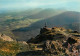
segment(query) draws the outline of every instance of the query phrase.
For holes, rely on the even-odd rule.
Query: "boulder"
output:
[[[0,39],[4,40],[5,41],[12,41],[14,40],[10,37],[4,34],[0,34]]]

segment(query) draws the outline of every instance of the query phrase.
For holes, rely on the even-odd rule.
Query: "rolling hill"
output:
[[[74,23],[65,25],[66,28],[69,28],[74,30],[80,32],[80,22],[76,22],[78,23]]]
[[[52,27],[53,26],[54,27],[54,26],[58,26],[58,27],[64,27],[64,24],[65,26],[67,25],[69,29],[70,28],[70,26],[68,26],[69,24],[72,24],[77,22],[80,22],[80,19],[79,19],[80,13],[79,12],[74,12],[74,11],[67,11],[52,17],[46,19],[48,19],[40,20],[40,21],[38,21],[30,25],[29,27],[23,27],[23,28],[15,29],[15,30],[13,30],[13,34],[19,37],[21,37],[18,40],[22,40],[23,39],[23,40],[26,40],[32,37],[35,37],[39,33],[39,30],[41,27],[43,27],[46,21],[47,22],[47,25],[48,27]],[[24,37],[24,39],[22,37]],[[22,36],[22,35],[24,35]],[[76,28],[76,27],[75,27]]]
[[[64,11],[60,10],[52,9],[43,9],[38,8],[34,9],[30,9],[23,11],[12,11],[8,12],[10,11],[0,14],[0,29],[1,33],[3,33],[12,37],[16,39],[17,37],[13,34],[12,30],[21,28],[28,27],[34,23],[36,23],[37,22],[48,18],[59,14],[64,12],[65,10]]]

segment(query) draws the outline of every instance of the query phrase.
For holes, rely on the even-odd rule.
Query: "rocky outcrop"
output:
[[[4,40],[5,41],[12,41],[14,40],[10,37],[4,34],[0,34],[0,39]]]
[[[29,39],[27,42],[30,43],[38,43],[48,40],[53,40],[62,39],[66,39],[66,35],[62,34],[67,30],[61,27],[54,27],[52,28],[44,27],[40,29],[40,34],[38,35],[34,38]],[[62,31],[62,32],[61,33],[61,31]]]
[[[75,56],[78,56],[80,52],[80,43],[79,42],[77,42],[77,40],[71,38],[68,38],[66,42],[61,42],[57,40],[55,41],[48,40],[44,42],[44,44],[43,44],[43,50],[45,53],[50,53],[55,55],[62,55],[63,54],[64,56],[68,55],[68,56],[74,56],[75,55]],[[70,40],[71,42],[69,42]],[[71,42],[73,42],[71,43]],[[66,44],[64,45],[64,44]]]
[[[44,48],[42,50],[46,53],[48,53],[61,56],[75,56],[73,55],[78,56],[80,52],[80,38],[73,35],[76,34],[80,34],[78,33],[73,33],[72,31],[72,33],[68,30],[64,28],[60,27],[55,27],[51,28],[43,27],[42,29],[41,27],[40,34],[38,35],[34,38],[29,39],[28,42],[29,43],[36,43],[34,44],[38,43],[36,44],[42,44],[42,48]]]

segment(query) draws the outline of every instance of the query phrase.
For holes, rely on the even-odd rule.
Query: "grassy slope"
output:
[[[24,44],[20,41],[21,42],[17,41],[19,42],[15,41],[12,42],[4,41],[1,39],[0,40],[0,56],[17,56],[15,55],[21,52],[29,51],[34,50],[34,45],[30,44],[28,45]]]
[[[10,42],[4,41],[0,39],[0,56],[13,56],[11,55],[15,56],[17,52],[18,53],[20,51],[20,47],[18,43],[14,42]]]

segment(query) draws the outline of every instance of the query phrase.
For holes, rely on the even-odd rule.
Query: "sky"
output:
[[[60,9],[58,8],[62,9],[65,9],[73,11],[79,11],[80,13],[80,0],[0,0],[0,9],[6,9],[4,10],[9,9],[23,9],[36,8],[49,8]]]

